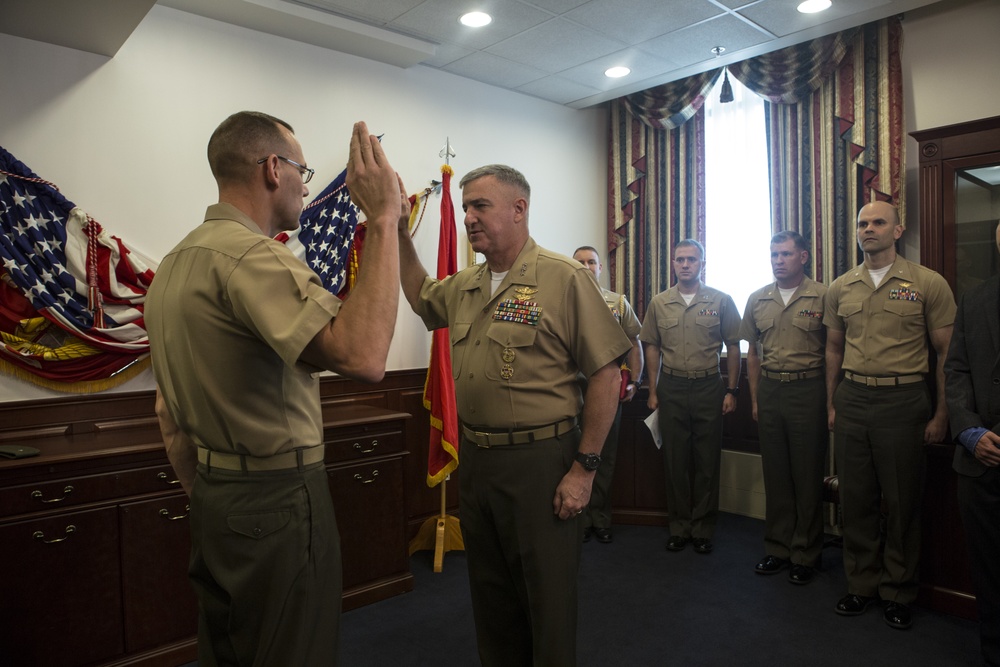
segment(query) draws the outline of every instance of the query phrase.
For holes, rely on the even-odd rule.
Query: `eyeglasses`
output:
[[[315,170],[307,167],[285,157],[278,155],[274,155],[279,159],[297,168],[300,172],[303,184],[309,183],[315,172]],[[258,160],[256,164],[262,164],[266,162],[270,156],[267,156]]]

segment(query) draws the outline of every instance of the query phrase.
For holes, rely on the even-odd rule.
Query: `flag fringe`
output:
[[[115,388],[128,381],[133,379],[150,367],[151,361],[147,354],[144,358],[132,363],[127,367],[110,378],[76,382],[62,382],[41,377],[25,369],[0,359],[0,372],[43,388],[66,393],[79,394],[89,394]]]

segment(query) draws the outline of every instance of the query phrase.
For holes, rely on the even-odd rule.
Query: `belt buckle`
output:
[[[485,432],[473,431],[473,433],[477,439],[477,446],[481,448],[490,448],[491,446],[489,438],[490,434]],[[483,445],[479,440],[486,442]]]
[[[876,387],[876,388],[880,386],[878,382],[879,378],[872,376],[865,376],[865,385],[869,387]]]
[[[695,379],[699,379],[698,372],[699,371],[687,371],[687,379],[691,380]]]
[[[791,377],[792,373],[788,372],[779,372],[780,377],[779,381],[784,383],[791,382],[792,378]]]

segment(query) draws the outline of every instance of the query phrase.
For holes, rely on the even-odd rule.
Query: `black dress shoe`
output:
[[[592,527],[586,527],[583,532],[583,536],[582,541],[585,543],[590,541],[592,534]]]
[[[668,540],[666,546],[666,550],[675,552],[682,551],[688,543],[688,538],[677,536],[671,536]]]
[[[710,539],[704,538],[695,538],[693,541],[693,547],[696,553],[703,554],[709,554],[713,549],[713,545]]]
[[[850,616],[856,616],[864,613],[868,607],[876,601],[876,597],[863,596],[854,594],[848,594],[839,601],[836,606],[836,612],[841,615]]]
[[[815,574],[815,570],[813,567],[797,564],[793,564],[789,576],[789,581],[794,584],[803,585],[808,584],[813,578]]]
[[[785,559],[780,558],[770,555],[765,555],[756,565],[754,569],[756,573],[765,575],[770,574],[776,574],[789,565],[789,561]]]
[[[891,627],[898,629],[906,629],[910,628],[912,624],[911,613],[907,606],[896,602],[891,601],[887,603],[884,612],[884,621]]]
[[[613,536],[611,530],[607,528],[602,528],[594,527],[593,530],[593,534],[595,535],[598,542],[605,544],[611,543],[613,540]]]

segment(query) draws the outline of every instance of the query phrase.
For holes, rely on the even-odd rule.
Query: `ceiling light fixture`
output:
[[[825,10],[831,7],[832,3],[831,0],[806,0],[797,6],[797,11],[808,14],[817,13]]]
[[[462,24],[468,27],[472,27],[476,28],[485,26],[492,22],[492,17],[488,14],[476,11],[464,14],[459,19]]]
[[[604,72],[605,76],[611,78],[621,78],[626,76],[630,74],[631,72],[630,68],[622,66],[616,66],[608,69]]]

